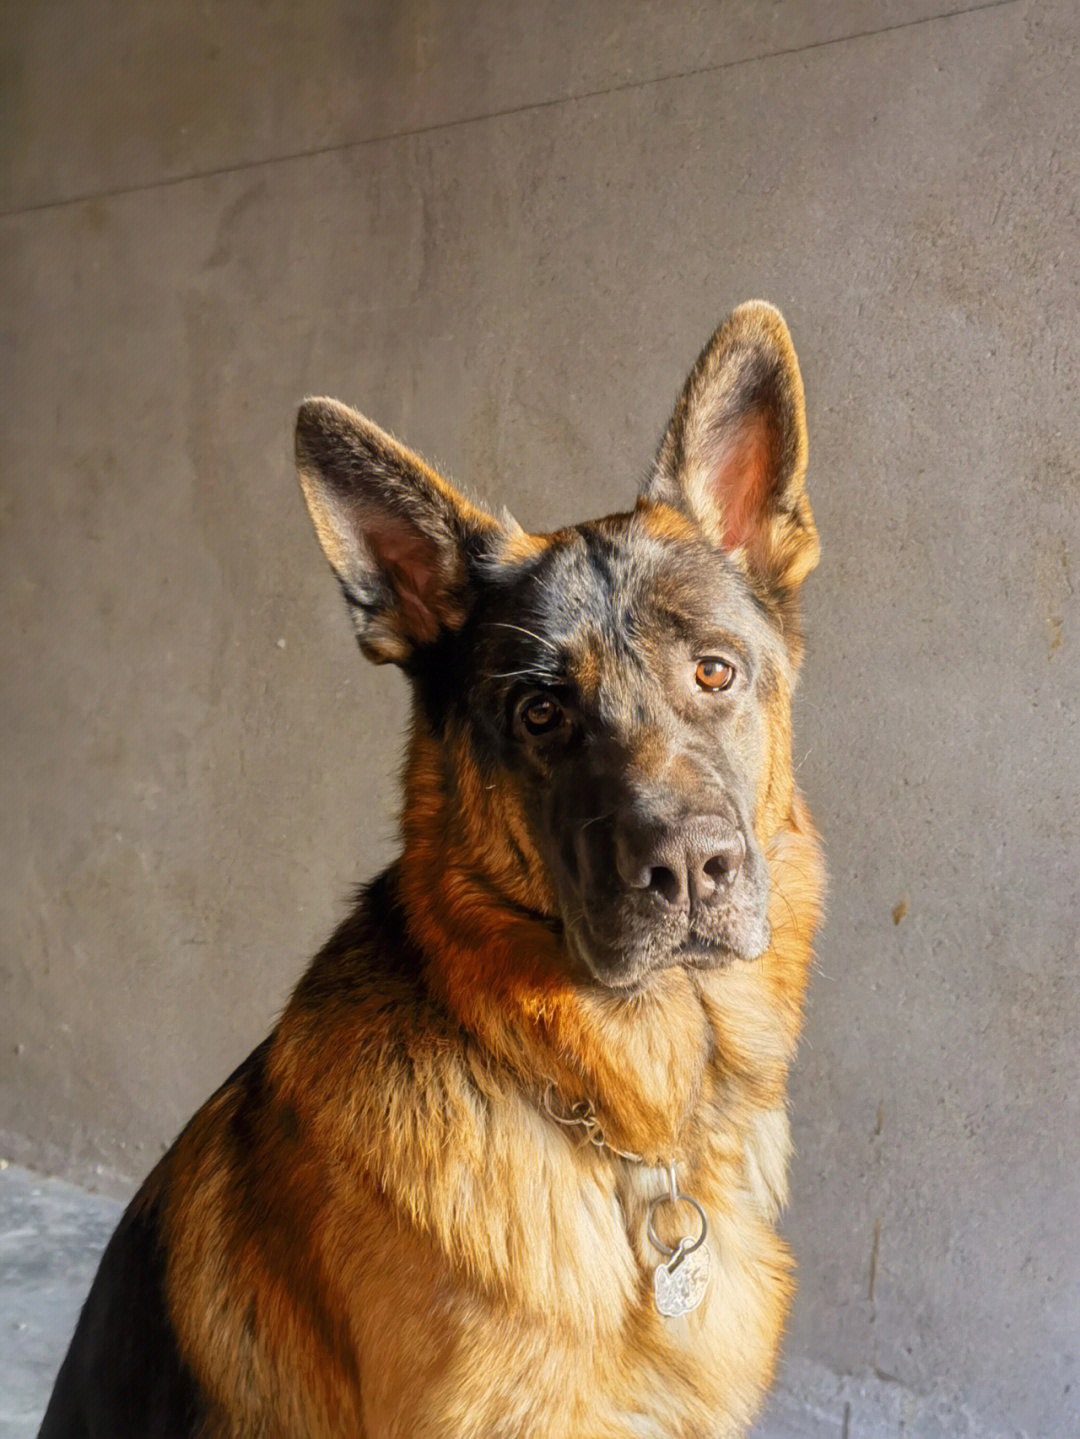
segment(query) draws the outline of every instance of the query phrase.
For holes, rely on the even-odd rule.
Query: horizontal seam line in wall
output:
[[[471,116],[464,116],[311,148],[228,164],[188,173],[54,199],[0,211],[0,219],[11,219],[81,204],[124,197],[295,162],[327,156],[507,118],[731,70],[769,60],[795,56],[859,40],[866,39],[1019,4],[1021,0],[984,0],[971,6],[826,39],[641,79],[636,79],[560,97],[531,101]]]

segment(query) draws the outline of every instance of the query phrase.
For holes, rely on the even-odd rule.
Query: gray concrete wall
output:
[[[797,719],[800,772],[829,845],[832,896],[792,1100],[798,1149],[789,1226],[802,1274],[786,1359],[780,1432],[1074,1435],[1080,1431],[1080,1080],[1077,894],[1080,511],[1077,437],[1080,109],[1076,0],[613,3],[489,0],[468,4],[12,0],[2,15],[2,684],[0,1126],[6,1155],[103,1188],[126,1191],[198,1102],[264,1032],[311,951],[341,913],[348,886],[392,854],[404,691],[398,676],[363,666],[295,490],[288,449],[297,398],[326,391],[356,403],[475,490],[539,527],[623,504],[631,496],[683,374],[716,318],[744,297],[771,297],[788,315],[805,369],[812,439],[811,488],[825,553],[807,596],[811,641]]]

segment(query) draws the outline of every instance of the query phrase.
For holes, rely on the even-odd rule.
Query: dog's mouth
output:
[[[644,987],[653,974],[677,966],[692,969],[726,969],[738,961],[755,961],[768,949],[771,935],[763,901],[745,907],[741,913],[703,918],[693,916],[646,925],[609,915],[606,923],[594,921],[579,909],[574,917],[564,922],[565,941],[573,958],[596,980],[611,990],[635,992]]]

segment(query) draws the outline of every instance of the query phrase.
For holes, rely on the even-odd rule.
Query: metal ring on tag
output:
[[[647,1220],[647,1233],[650,1241],[659,1252],[669,1257],[679,1254],[682,1258],[697,1250],[704,1242],[707,1236],[707,1220],[702,1206],[694,1199],[676,1189],[673,1193],[658,1196],[650,1203]],[[684,1239],[680,1239],[675,1247],[670,1246],[660,1240],[655,1231],[653,1220],[654,1212],[659,1205],[666,1203],[674,1203],[682,1201],[694,1207],[701,1222],[701,1230],[697,1239],[690,1244]]]

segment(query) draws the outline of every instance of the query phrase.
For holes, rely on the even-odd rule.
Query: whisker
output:
[[[610,810],[591,817],[581,822],[579,826],[579,831],[595,823],[614,816],[615,810]]]
[[[781,898],[788,910],[795,935],[799,937],[801,930],[800,923],[796,911],[787,897],[782,887],[774,882],[772,887],[774,892]]]
[[[554,653],[559,654],[559,648],[551,641],[522,626],[506,622],[488,621],[485,627],[497,627],[515,631],[523,634],[549,649]]]

